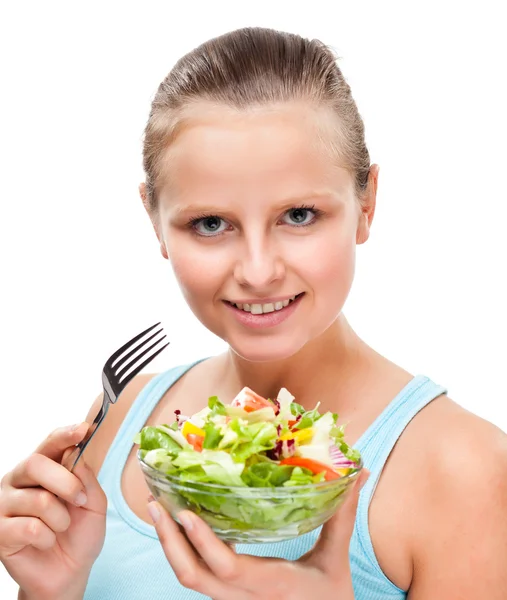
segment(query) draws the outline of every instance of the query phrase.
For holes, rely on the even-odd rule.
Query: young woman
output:
[[[464,410],[446,395],[446,390],[423,375],[412,375],[374,351],[352,331],[342,311],[353,280],[356,245],[367,241],[374,214],[379,168],[370,162],[361,119],[350,91],[329,49],[318,41],[256,27],[236,31],[209,41],[182,58],[159,86],[145,131],[144,152],[145,182],[139,188],[165,258],[170,260],[187,302],[201,323],[229,344],[226,354],[134,379],[112,410],[73,475],[60,466],[63,453],[85,436],[87,424],[55,431],[25,460],[3,478],[0,496],[0,558],[20,587],[19,598],[26,600],[127,600],[157,598],[236,600],[306,599],[312,594],[323,599],[498,600],[507,598],[507,438],[498,428]],[[131,439],[144,425],[170,421],[176,408],[193,414],[211,394],[228,403],[244,385],[269,398],[286,386],[302,404],[336,412],[347,426],[347,441],[361,451],[367,469],[345,505],[323,528],[288,542],[231,548],[221,542],[199,518],[188,512],[181,513],[182,530],[149,496]],[[86,420],[94,419],[100,397]]]

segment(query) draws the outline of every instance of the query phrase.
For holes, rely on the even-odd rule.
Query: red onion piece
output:
[[[334,468],[356,468],[357,464],[346,457],[339,449],[334,443],[330,443],[330,457]]]
[[[290,440],[286,440],[283,442],[282,449],[283,457],[286,458],[293,456],[295,452],[295,440],[293,439],[288,439]]]
[[[283,448],[283,444],[281,440],[277,440],[277,441],[274,448],[266,452],[266,456],[271,459],[273,460],[277,460],[277,461],[281,459]]]

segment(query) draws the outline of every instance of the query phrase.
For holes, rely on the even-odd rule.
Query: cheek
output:
[[[307,244],[301,244],[300,251],[292,253],[294,267],[313,289],[316,295],[317,302],[323,295],[318,292],[330,293],[334,295],[347,296],[354,276],[355,266],[355,235],[350,231],[339,231],[335,229],[322,235],[310,236]]]
[[[174,273],[183,293],[187,298],[196,295],[202,295],[209,287],[209,280],[214,276],[208,270],[204,269],[202,263],[189,254],[185,255],[182,251],[174,252],[169,252],[169,258],[171,262]]]
[[[214,257],[214,253],[204,248],[196,248],[195,244],[190,243],[182,236],[174,236],[168,246],[169,257],[175,276],[188,303],[193,307],[203,303],[204,301],[208,303],[220,287],[223,276],[223,271],[219,266],[223,264]]]
[[[321,267],[316,269],[316,275],[323,285],[341,295],[347,295],[350,289],[354,275],[355,267],[356,246],[354,240],[343,240],[342,243],[337,244],[326,254]]]

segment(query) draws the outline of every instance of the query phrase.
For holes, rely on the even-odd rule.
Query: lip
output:
[[[254,329],[273,328],[287,320],[297,309],[305,293],[300,293],[295,300],[285,307],[278,311],[274,311],[269,313],[257,315],[239,309],[226,301],[223,302],[224,306],[229,310],[239,323],[246,327]],[[250,303],[248,302],[241,302],[244,304]],[[262,304],[269,303],[264,301]],[[255,304],[261,302],[252,302]]]

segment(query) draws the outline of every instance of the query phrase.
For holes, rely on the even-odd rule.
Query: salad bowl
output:
[[[263,398],[245,387],[230,405],[224,405],[215,397],[210,398],[207,407],[191,417],[185,417],[177,410],[175,423],[143,428],[134,441],[139,444],[138,460],[152,495],[177,521],[179,512],[187,508],[204,520],[222,540],[231,543],[266,543],[283,541],[308,533],[326,522],[343,503],[364,466],[359,452],[347,445],[344,439],[344,426],[337,427],[337,415],[329,412],[320,415],[318,407],[308,412],[283,388],[274,402]]]

